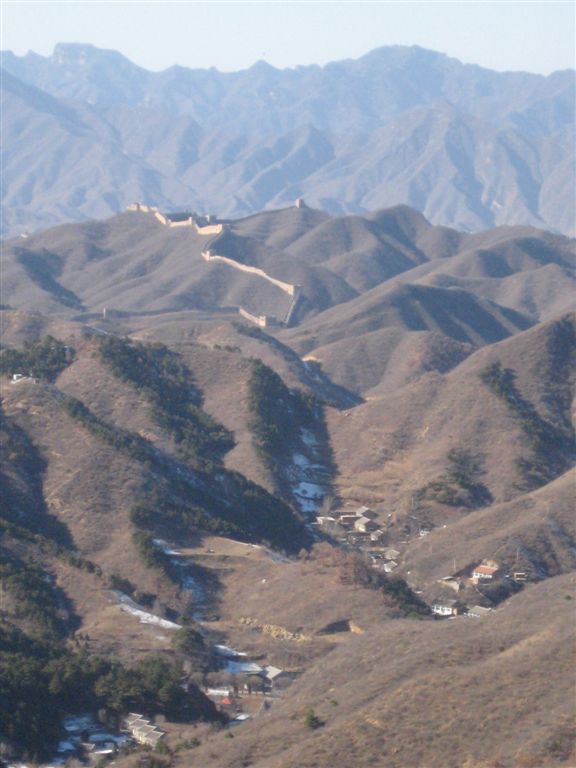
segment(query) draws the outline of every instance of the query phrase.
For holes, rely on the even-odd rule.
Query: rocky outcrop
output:
[[[239,619],[241,624],[258,632],[280,640],[289,640],[299,642],[306,642],[312,640],[312,637],[299,632],[293,632],[281,626],[270,624],[261,624],[255,618],[243,617]]]

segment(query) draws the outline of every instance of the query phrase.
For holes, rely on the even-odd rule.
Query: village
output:
[[[203,693],[213,702],[229,727],[238,726],[268,710],[295,678],[296,673],[282,669],[222,643],[215,643],[210,646],[210,671],[204,677]],[[65,735],[58,745],[57,754],[47,767],[62,765],[73,759],[85,765],[96,765],[102,758],[109,759],[120,753],[139,748],[161,751],[166,743],[175,743],[173,737],[181,738],[179,732],[161,716],[154,718],[145,713],[131,712],[123,720],[118,732],[114,733],[107,729],[90,714],[67,718],[63,724]],[[378,513],[366,506],[360,506],[354,510],[344,509],[328,515],[317,515],[311,527],[338,546],[360,553],[373,569],[390,577],[402,571],[402,544],[392,545],[388,543],[387,523],[380,525]],[[482,594],[482,587],[512,580],[519,588],[527,579],[527,574],[519,571],[509,572],[495,560],[487,559],[438,580],[437,591],[425,596],[431,613],[436,620],[463,618],[481,618],[491,613],[496,606]],[[175,630],[181,626],[148,612],[122,593],[114,592],[114,598],[121,610],[131,614],[141,622]],[[200,604],[200,613],[194,617],[202,625],[202,612],[206,607],[201,586],[185,576],[183,571],[183,585],[195,592]],[[193,692],[192,664],[185,663],[181,685],[187,691]],[[167,542],[156,540],[156,544],[176,560],[181,560],[183,552],[173,549]],[[419,539],[429,535],[431,528],[423,527],[417,533]],[[469,600],[473,595],[478,598],[477,604]],[[422,600],[422,591],[416,590]]]
[[[434,528],[428,523],[421,522],[409,531],[395,529],[392,512],[377,511],[365,505],[331,510],[324,502],[328,493],[329,477],[319,439],[310,429],[301,428],[301,444],[293,455],[287,474],[294,502],[307,521],[316,541],[328,541],[334,546],[360,554],[372,570],[389,579],[400,575],[408,581],[405,560],[411,534],[418,540],[428,537]],[[268,710],[297,676],[293,669],[285,670],[268,662],[264,656],[252,656],[222,643],[204,624],[207,599],[203,585],[190,575],[191,553],[161,539],[152,541],[171,560],[181,577],[181,590],[192,593],[195,610],[190,616],[206,639],[209,650],[209,671],[203,675],[202,691],[213,703],[228,727],[236,727]],[[121,752],[141,748],[161,751],[184,740],[183,731],[173,727],[160,716],[154,717],[148,712],[130,712],[117,729],[104,727],[91,713],[66,718],[63,724],[64,733],[50,766],[62,765],[72,760],[92,766]],[[438,579],[424,594],[416,585],[409,584],[417,595],[427,604],[434,619],[481,618],[492,612],[499,603],[483,592],[486,587],[507,583],[519,588],[529,579],[525,572],[507,568],[499,561],[488,557]],[[126,594],[111,589],[111,598],[123,612],[128,613],[143,623],[174,631],[181,629],[182,625],[149,612]],[[193,679],[193,664],[184,662],[181,687],[192,695],[199,678]],[[38,382],[33,375],[22,371],[12,375],[11,383]],[[268,551],[269,557],[279,562],[286,561],[279,553]],[[253,544],[238,544],[243,547],[263,548]],[[69,357],[72,353],[67,346],[64,353]]]
[[[496,560],[487,558],[478,563],[470,565],[436,581],[439,589],[433,590],[427,600],[431,613],[438,618],[453,618],[459,616],[479,618],[493,611],[496,604],[482,592],[482,587],[511,582],[514,589],[519,589],[528,579],[527,573],[519,570],[508,571]],[[395,575],[402,562],[401,544],[390,545],[388,531],[391,513],[387,514],[384,524],[379,522],[380,515],[365,505],[353,510],[339,510],[326,515],[317,515],[313,526],[327,538],[342,547],[360,552],[373,569],[389,576]],[[421,539],[429,535],[432,529],[429,525],[421,525],[416,536]],[[450,592],[460,595],[460,599],[448,596]],[[478,599],[479,604],[472,603],[470,597]],[[422,598],[422,591],[415,589],[416,593]]]
[[[145,713],[129,712],[117,728],[109,728],[91,713],[69,716],[63,720],[63,735],[50,762],[43,764],[42,768],[52,768],[63,765],[80,765],[95,766],[136,749],[163,751],[168,740],[174,745],[181,742],[181,728],[167,722],[164,716],[153,717]],[[212,645],[211,662],[212,671],[206,676],[216,684],[202,686],[202,691],[215,705],[229,727],[237,726],[268,709],[286,686],[294,679],[294,675],[272,665],[261,666],[248,658],[247,654],[221,644]],[[187,692],[193,693],[189,665],[185,664],[181,686]],[[151,623],[153,619],[162,620],[141,610],[138,617],[142,623]],[[30,768],[26,763],[9,764],[6,768]]]

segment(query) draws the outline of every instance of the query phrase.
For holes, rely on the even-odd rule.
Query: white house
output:
[[[330,516],[321,515],[316,517],[316,524],[320,526],[328,525],[336,523],[336,519],[334,517]]]
[[[445,617],[448,616],[458,615],[461,611],[461,606],[456,600],[438,600],[433,603],[431,607],[434,614]]]
[[[135,713],[130,713],[124,722],[127,729],[135,740],[142,744],[154,747],[165,736],[164,732],[159,729],[146,718],[139,714]]]

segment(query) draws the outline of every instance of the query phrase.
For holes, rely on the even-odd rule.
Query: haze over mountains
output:
[[[66,221],[109,216],[137,198],[169,210],[182,207],[238,217],[267,208],[281,208],[302,195],[313,207],[334,213],[360,213],[403,203],[422,211],[432,223],[472,231],[503,224],[528,224],[570,234],[574,233],[574,71],[557,72],[547,77],[523,73],[497,73],[415,47],[381,48],[359,59],[279,71],[263,62],[236,74],[173,67],[161,73],[146,72],[115,51],[103,51],[87,45],[60,44],[51,56],[2,54],[3,178],[3,234],[13,234]]]
[[[573,613],[576,536],[574,511],[576,328],[573,149],[574,72],[537,75],[492,72],[417,48],[383,48],[354,61],[279,71],[263,63],[234,74],[179,68],[147,73],[117,53],[80,45],[58,45],[52,57],[2,55],[4,231],[0,328],[0,760],[84,758],[92,749],[81,729],[63,732],[66,715],[87,716],[90,729],[116,733],[128,711],[154,718],[163,749],[147,754],[137,747],[113,756],[119,768],[548,768],[572,768],[576,761],[573,721]]]

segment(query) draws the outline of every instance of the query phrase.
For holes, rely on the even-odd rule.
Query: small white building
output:
[[[124,722],[127,729],[138,743],[153,747],[155,747],[164,736],[164,732],[159,729],[148,719],[137,713],[129,713]]]
[[[458,615],[461,611],[462,607],[456,600],[445,600],[441,599],[434,602],[431,607],[433,613],[437,615],[445,617]]]
[[[336,523],[336,519],[334,517],[330,516],[317,516],[316,519],[316,524],[320,526],[324,526],[334,524]]]

